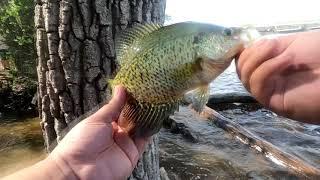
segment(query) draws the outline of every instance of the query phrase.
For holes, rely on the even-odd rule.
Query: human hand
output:
[[[138,139],[133,139],[118,126],[117,121],[120,113],[125,103],[125,90],[121,87],[116,87],[114,96],[110,102],[94,114],[78,124],[70,131],[49,156],[48,158],[56,163],[56,165],[61,170],[63,174],[73,174],[69,179],[73,178],[78,179],[88,179],[92,180],[97,179],[126,179],[131,173],[144,149],[147,139],[140,138]]]
[[[241,53],[239,58],[236,63],[238,75],[247,90],[261,103],[275,112],[281,115],[304,122],[320,124],[320,35],[320,31],[312,31],[282,36],[272,39],[264,39],[259,41],[246,49]]]

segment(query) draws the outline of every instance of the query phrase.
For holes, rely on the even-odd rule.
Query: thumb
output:
[[[105,105],[94,114],[92,118],[93,119],[96,121],[101,121],[105,122],[110,123],[119,117],[120,114],[122,109],[125,104],[126,100],[126,95],[125,88],[121,86],[115,86],[113,95],[114,94],[112,98],[109,102],[109,103]]]

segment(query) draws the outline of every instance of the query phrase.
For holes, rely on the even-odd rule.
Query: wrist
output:
[[[5,180],[18,180],[22,179],[27,180],[41,179],[56,180],[78,180],[77,176],[75,174],[72,170],[72,169],[67,166],[62,165],[62,163],[49,156],[45,159],[37,163],[30,167],[26,168],[8,176],[3,178]]]
[[[69,166],[67,162],[62,159],[58,157],[55,157],[51,155],[50,155],[41,163],[44,163],[45,169],[48,170],[47,172],[50,178],[54,179],[65,180],[77,180],[79,179],[76,175],[72,168]]]

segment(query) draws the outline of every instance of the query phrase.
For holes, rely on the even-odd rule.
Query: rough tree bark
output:
[[[115,61],[114,40],[115,34],[121,30],[139,23],[155,22],[156,23],[164,23],[165,11],[165,0],[36,0],[35,12],[36,40],[38,63],[37,71],[39,84],[38,87],[39,92],[38,97],[39,113],[46,146],[48,151],[50,151],[50,145],[57,141],[59,143],[63,136],[63,131],[73,120],[105,100],[108,94],[108,88],[107,79],[111,77],[116,65]],[[159,179],[158,138],[155,136],[152,141],[133,174],[131,179]]]

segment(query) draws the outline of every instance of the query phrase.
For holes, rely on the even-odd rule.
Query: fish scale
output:
[[[179,103],[187,91],[197,89],[194,94],[194,103],[200,111],[207,101],[208,96],[207,87],[211,81],[227,68],[234,56],[242,49],[244,44],[239,37],[245,33],[245,29],[231,29],[215,25],[190,22],[185,22],[163,27],[153,24],[141,25],[125,31],[116,39],[116,53],[120,68],[115,78],[110,81],[111,86],[121,85],[125,87],[127,91],[127,101],[121,113],[121,117],[119,123],[131,136],[149,136],[158,132],[162,125],[163,120],[169,117],[178,107]]]
[[[135,63],[128,67],[124,70],[120,72],[125,73],[124,75],[119,74],[119,79],[121,79],[122,83],[128,85],[127,90],[130,92],[136,92],[136,100],[155,104],[161,104],[170,102],[173,100],[177,100],[183,96],[179,92],[179,97],[172,96],[180,90],[179,89],[187,87],[189,84],[185,80],[185,78],[191,76],[193,72],[191,67],[193,67],[192,62],[185,61],[187,58],[191,61],[192,57],[191,53],[186,53],[180,54],[180,58],[170,58],[167,56],[160,57],[159,53],[155,52],[157,49],[153,49],[140,57],[148,57],[148,60],[135,60]],[[174,54],[177,52],[176,47],[178,46],[167,46],[164,44],[159,49],[167,49],[162,52],[165,54]],[[140,76],[140,74],[144,75],[143,82]],[[135,69],[140,68],[139,72]],[[157,85],[161,85],[159,89]],[[190,48],[185,47],[186,50]],[[155,54],[159,54],[156,57]],[[154,96],[149,96],[152,94]],[[139,75],[136,73],[140,73]]]

